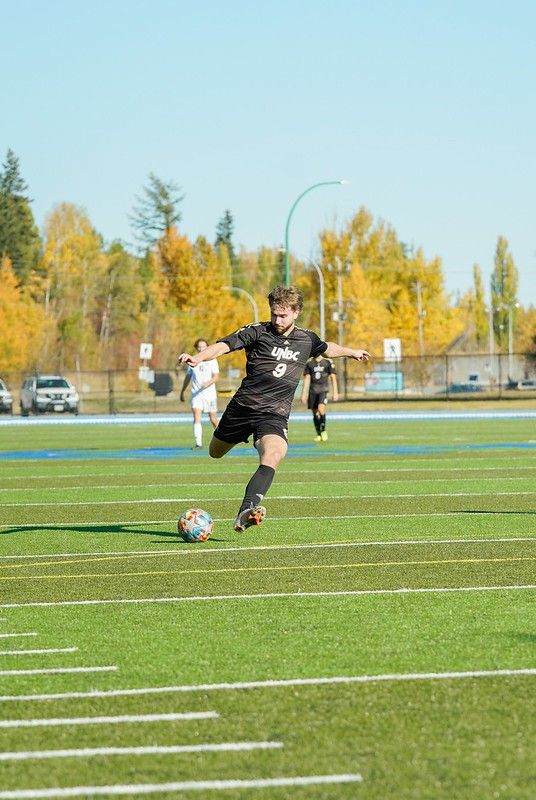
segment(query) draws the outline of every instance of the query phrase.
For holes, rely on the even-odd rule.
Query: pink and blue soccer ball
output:
[[[189,509],[182,513],[178,521],[178,532],[185,542],[193,542],[206,541],[210,536],[214,527],[214,521],[209,513],[201,509]]]

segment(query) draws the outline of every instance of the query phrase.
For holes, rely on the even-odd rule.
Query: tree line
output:
[[[139,366],[139,341],[153,342],[155,368],[173,366],[177,352],[189,349],[200,335],[210,341],[253,320],[252,304],[235,289],[246,291],[258,305],[261,320],[270,317],[266,296],[272,286],[285,280],[285,253],[280,247],[262,245],[255,251],[235,247],[233,214],[227,209],[216,225],[214,235],[191,240],[180,231],[184,196],[177,185],[151,174],[134,203],[130,219],[136,245],[128,246],[119,240],[106,243],[82,208],[64,201],[49,213],[40,232],[32,214],[29,188],[22,177],[18,157],[9,149],[0,173],[0,370],[127,369]],[[536,309],[518,302],[518,273],[506,238],[497,237],[491,283],[492,311],[488,306],[481,266],[473,267],[473,287],[462,296],[453,298],[446,292],[441,261],[405,245],[391,226],[361,207],[340,230],[326,229],[320,232],[318,266],[325,282],[326,338],[359,343],[381,355],[383,338],[399,337],[406,355],[488,351],[489,347],[506,352],[511,325],[517,352],[536,352]],[[291,258],[292,279],[304,291],[305,310],[300,324],[318,330],[320,322],[318,271],[309,261]]]

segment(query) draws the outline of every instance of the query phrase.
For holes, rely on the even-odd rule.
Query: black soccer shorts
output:
[[[308,409],[316,411],[319,405],[328,403],[328,395],[327,391],[315,392],[310,391],[308,395]]]
[[[246,407],[231,399],[216,428],[213,435],[224,442],[236,444],[240,442],[247,442],[252,434],[254,443],[263,436],[269,434],[277,435],[288,442],[288,421],[285,417],[259,409]]]

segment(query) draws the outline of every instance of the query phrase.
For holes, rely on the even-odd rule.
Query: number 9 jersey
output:
[[[301,378],[308,359],[324,353],[328,345],[313,332],[295,326],[288,336],[275,333],[270,322],[261,322],[248,325],[229,335],[218,340],[227,344],[232,352],[243,348],[246,352],[246,375],[233,399],[241,405],[258,410],[268,411],[288,418],[296,388]]]

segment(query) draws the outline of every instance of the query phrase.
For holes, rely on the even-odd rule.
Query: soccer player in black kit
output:
[[[333,401],[338,401],[338,393],[336,371],[332,361],[321,354],[307,361],[304,371],[304,381],[301,399],[303,403],[307,402],[308,408],[312,410],[317,442],[327,441],[328,437],[326,429],[326,407],[328,400],[329,383],[331,383]]]
[[[259,455],[260,465],[247,484],[243,500],[234,523],[234,529],[239,532],[261,523],[266,515],[266,508],[260,504],[272,483],[277,466],[286,454],[288,447],[288,420],[295,391],[309,358],[324,354],[329,358],[348,357],[367,362],[371,355],[365,350],[344,347],[332,342],[324,342],[314,333],[296,326],[295,322],[303,307],[303,296],[297,287],[276,286],[268,296],[271,314],[271,321],[250,324],[219,340],[194,356],[183,352],[178,358],[178,362],[194,367],[203,361],[219,357],[239,349],[245,349],[247,355],[246,375],[221,418],[209,446],[209,455],[213,458],[221,458],[240,442],[246,442],[253,434],[253,443]]]

